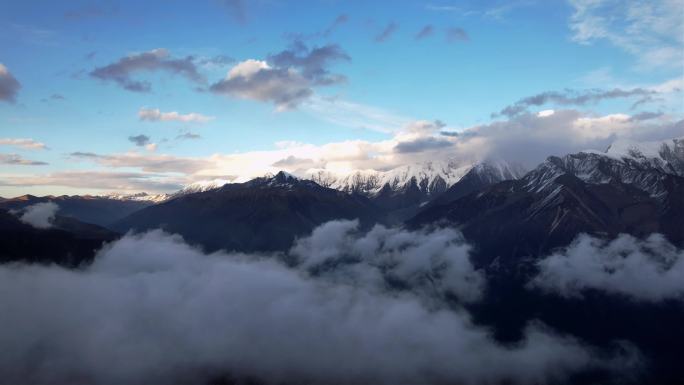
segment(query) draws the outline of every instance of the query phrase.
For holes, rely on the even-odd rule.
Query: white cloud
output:
[[[571,18],[570,27],[573,32],[573,40],[579,43],[587,44],[597,40],[606,40],[629,53],[636,56],[640,66],[645,68],[662,67],[669,67],[680,68],[684,58],[684,5],[681,0],[635,0],[627,2],[619,0],[570,0],[570,4],[574,9],[574,13]]]
[[[53,202],[42,202],[24,208],[22,213],[19,218],[23,222],[36,228],[43,229],[49,228],[53,226],[52,222],[54,219],[55,215],[59,208],[57,204]]]
[[[0,138],[0,145],[4,145],[11,146],[23,149],[36,150],[45,150],[49,148],[43,143],[39,142],[32,139],[24,138]]]
[[[684,250],[677,249],[661,235],[655,234],[644,240],[640,240],[624,234],[609,242],[583,234],[565,249],[542,260],[538,263],[540,270],[539,275],[533,279],[530,285],[565,296],[581,296],[584,291],[592,289],[625,296],[644,301],[661,301],[667,299],[684,299]]]
[[[187,123],[205,123],[214,119],[214,117],[192,112],[193,113],[181,114],[175,111],[169,112],[162,112],[158,109],[141,108],[138,113],[139,119],[145,121],[150,121],[154,122],[159,121],[175,121]]]
[[[208,382],[224,376],[239,380],[256,379],[271,383],[378,383],[382,384],[445,383],[555,383],[580,370],[607,365],[593,351],[575,339],[559,335],[534,322],[525,329],[521,342],[503,347],[492,339],[488,330],[473,325],[465,309],[452,310],[444,306],[428,305],[410,292],[386,292],[348,284],[287,267],[264,256],[221,253],[206,255],[182,242],[181,238],[156,231],[137,236],[128,235],[101,250],[92,265],[76,271],[53,266],[24,265],[0,266],[0,339],[7,354],[0,354],[0,372],[8,383],[48,383],[78,381],[93,383],[139,383]]]

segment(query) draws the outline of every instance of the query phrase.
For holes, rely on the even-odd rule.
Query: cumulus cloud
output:
[[[597,290],[629,297],[637,300],[654,302],[670,299],[684,300],[684,250],[678,249],[666,240],[662,235],[654,234],[643,240],[624,234],[609,242],[586,235],[581,235],[568,247],[538,262],[540,273],[531,281],[530,286],[539,288],[565,296],[581,296],[585,290]]]
[[[0,153],[0,164],[11,165],[22,165],[33,166],[46,165],[49,163],[41,161],[36,161],[23,158],[20,154],[4,154]]]
[[[434,298],[446,294],[454,296],[465,302],[472,302],[481,299],[484,288],[484,274],[475,270],[469,259],[470,248],[465,242],[461,234],[453,229],[444,229],[412,232],[395,228],[388,228],[378,225],[365,234],[360,232],[358,221],[341,220],[332,221],[320,226],[308,237],[297,241],[290,252],[305,269],[316,272],[317,276],[331,279],[336,282],[349,282],[357,286],[366,286],[381,290],[390,282],[399,283],[424,293],[426,298]]]
[[[347,79],[342,75],[330,73],[328,67],[337,61],[347,61],[351,58],[337,45],[327,45],[310,49],[299,41],[293,44],[291,48],[276,54],[268,56],[267,60],[258,60],[250,59],[239,63],[230,70],[225,78],[213,84],[210,88],[213,92],[239,98],[273,103],[279,111],[295,108],[314,94],[313,87],[320,86],[327,86],[342,82]]]
[[[428,24],[429,25],[425,25],[415,36],[416,41],[417,40],[421,40],[429,37],[433,35],[434,33],[434,28],[433,26]]]
[[[280,111],[294,108],[313,94],[309,81],[293,69],[281,68],[274,68],[264,61],[250,59],[239,63],[230,70],[227,76],[210,87],[211,91],[221,94],[226,94],[238,98],[255,100],[265,102],[272,102]]]
[[[446,36],[447,42],[453,43],[458,42],[466,42],[470,40],[469,36],[465,30],[459,27],[453,27],[446,30]]]
[[[298,69],[300,74],[307,79],[314,85],[328,85],[342,82],[346,80],[345,76],[334,74],[332,76],[327,68],[335,62],[351,60],[350,56],[342,50],[340,46],[336,44],[330,44],[320,47],[309,49],[301,42],[295,42],[290,49],[284,50],[277,54],[268,57],[266,61],[280,68],[294,68]]]
[[[569,90],[565,90],[561,92],[555,91],[549,91],[523,98],[501,110],[498,114],[510,117],[515,116],[525,111],[530,107],[535,106],[540,106],[551,103],[566,106],[582,106],[591,103],[597,103],[604,100],[635,97],[646,97],[657,93],[655,90],[643,88],[623,89],[616,88],[611,90],[600,90],[596,89],[583,91]]]
[[[138,116],[141,121],[149,121],[153,122],[164,121],[176,121],[186,123],[205,123],[214,119],[214,117],[192,112],[193,113],[182,114],[175,111],[167,112],[163,112],[158,109],[144,108],[143,106],[138,112]]]
[[[141,147],[150,144],[150,137],[142,134],[139,135],[134,136],[130,136],[129,135],[128,140],[136,145]]]
[[[109,81],[113,82],[127,90],[135,92],[147,92],[151,91],[151,82],[143,80],[137,80],[132,77],[135,73],[146,72],[162,71],[176,75],[182,76],[195,83],[204,83],[204,77],[198,72],[192,56],[188,56],[182,59],[178,59],[170,57],[169,51],[163,48],[159,48],[150,51],[126,56],[113,63],[97,68],[90,72],[91,77],[105,81]]]
[[[636,0],[625,3],[619,0],[571,0],[570,4],[575,9],[570,21],[570,27],[573,33],[573,40],[581,44],[589,44],[595,41],[604,40],[637,57],[639,67],[650,69],[656,67],[676,67],[681,69],[681,64],[684,60],[684,8],[679,0]]]
[[[398,30],[399,26],[398,24],[394,22],[390,22],[381,32],[381,33],[376,36],[375,39],[376,42],[381,43],[386,41],[393,36],[396,31]]]
[[[0,101],[10,102],[11,103],[15,102],[17,93],[21,87],[21,85],[18,81],[9,71],[6,66],[0,63]]]
[[[4,145],[11,146],[23,149],[34,150],[45,150],[49,148],[43,143],[34,140],[29,138],[0,138],[0,145]]]
[[[18,219],[23,222],[39,229],[44,229],[52,227],[54,218],[59,208],[57,204],[53,202],[43,202],[41,203],[37,203],[24,208]]]
[[[475,326],[465,310],[427,304],[411,292],[378,290],[357,286],[326,273],[286,267],[271,257],[219,253],[206,255],[184,243],[180,238],[156,231],[140,235],[128,235],[101,250],[92,265],[76,271],[53,266],[19,265],[0,266],[0,335],[4,348],[0,356],[0,371],[9,383],[40,383],[71,382],[75,378],[88,383],[140,383],[207,382],[223,379],[264,381],[268,383],[368,383],[401,384],[426,383],[539,383],[560,381],[579,371],[607,365],[594,351],[573,338],[559,335],[536,323],[529,324],[520,342],[505,346],[496,343],[485,329]],[[400,256],[394,245],[375,245],[361,237],[349,243],[353,258],[365,257],[364,253],[380,250],[387,256],[379,258],[383,263]],[[318,240],[303,240],[299,252],[306,266],[323,261],[316,250]],[[397,272],[430,266],[432,261],[398,261]],[[399,233],[385,234],[373,238],[406,242]],[[328,227],[315,237],[335,238],[335,231]]]

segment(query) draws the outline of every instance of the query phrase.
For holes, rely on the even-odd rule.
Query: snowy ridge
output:
[[[184,187],[171,195],[171,197],[177,197],[189,194],[208,191],[220,188],[227,184],[232,182],[226,179],[217,179],[198,181],[190,184]]]
[[[168,194],[150,194],[143,192],[139,192],[141,193],[130,194],[114,193],[97,196],[103,198],[116,200],[123,201],[136,201],[158,203],[165,201],[171,196]]]
[[[622,140],[614,143],[604,152],[596,151],[584,151],[559,157],[552,156],[525,177],[527,191],[541,192],[549,188],[556,189],[555,178],[565,174],[571,174],[587,183],[594,184],[601,184],[617,182],[633,185],[655,197],[661,197],[666,189],[663,183],[663,174],[668,174],[684,176],[684,142],[682,138],[663,141],[642,143]]]
[[[415,183],[420,190],[429,195],[443,191],[447,188],[460,180],[473,166],[469,164],[465,165],[452,161],[428,161],[425,162],[401,166],[387,171],[361,170],[345,175],[336,175],[325,170],[320,170],[308,175],[309,178],[323,186],[350,193],[359,193],[371,196],[377,195],[386,185],[393,191],[400,191]]]

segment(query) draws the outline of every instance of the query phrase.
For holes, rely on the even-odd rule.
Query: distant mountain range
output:
[[[537,255],[568,243],[579,233],[611,236],[624,232],[640,236],[660,231],[677,244],[684,242],[684,138],[659,142],[616,142],[603,152],[585,151],[560,157],[552,156],[527,174],[519,165],[492,160],[464,166],[454,161],[418,163],[387,171],[361,171],[342,176],[323,171],[314,172],[301,179],[284,172],[243,183],[232,183],[220,179],[194,183],[173,194],[163,195],[54,196],[38,197],[27,195],[0,201],[0,209],[18,209],[40,202],[52,201],[59,205],[59,215],[110,228],[119,232],[160,228],[177,233],[209,249],[274,250],[287,248],[292,241],[325,221],[341,218],[360,218],[364,224],[381,223],[395,225],[404,223],[413,227],[433,225],[456,226],[490,259]]]

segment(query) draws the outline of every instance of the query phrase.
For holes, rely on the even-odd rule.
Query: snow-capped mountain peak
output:
[[[107,194],[100,196],[104,198],[122,201],[136,201],[158,203],[165,201],[169,198],[169,194],[149,194],[145,192],[138,193],[131,194],[115,193]]]
[[[217,178],[217,179],[206,180],[198,181],[192,183],[184,187],[173,194],[172,193],[172,197],[176,197],[194,193],[209,191],[223,187],[226,184],[231,183],[231,181],[226,179]]]

